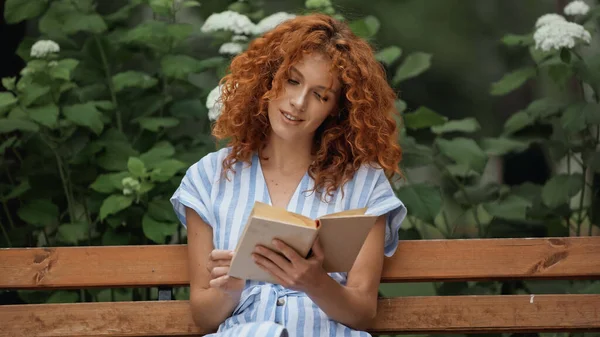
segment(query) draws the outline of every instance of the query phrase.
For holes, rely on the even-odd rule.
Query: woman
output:
[[[222,112],[212,132],[218,139],[230,138],[229,146],[205,156],[189,169],[171,200],[179,218],[188,231],[191,312],[195,323],[208,331],[219,330],[212,336],[369,336],[366,332],[376,314],[378,289],[384,256],[392,255],[398,243],[397,232],[407,211],[392,191],[388,178],[399,173],[400,147],[396,144],[397,128],[392,114],[395,96],[368,44],[355,36],[346,25],[324,15],[308,15],[289,20],[252,42],[248,49],[233,60],[228,74],[222,81]],[[233,278],[226,276],[234,250],[255,200],[315,218],[319,216],[348,209],[367,207],[368,213],[379,216],[349,273],[327,274],[322,267],[322,251],[317,239],[310,259],[302,258],[282,242],[276,243],[286,259],[264,247],[257,247],[254,256],[256,263],[276,278],[280,285]]]

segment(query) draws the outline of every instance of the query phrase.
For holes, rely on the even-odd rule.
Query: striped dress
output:
[[[272,205],[257,153],[252,158],[251,163],[237,163],[233,166],[235,173],[229,173],[228,180],[221,177],[222,161],[232,149],[224,148],[205,156],[189,168],[171,199],[175,211],[182,224],[186,227],[185,206],[194,209],[204,221],[213,228],[213,242],[216,249],[234,250],[255,201]],[[248,280],[239,303],[230,317],[221,324],[217,332],[208,336],[230,336],[234,337],[257,336],[298,336],[370,336],[367,332],[357,331],[330,319],[305,293],[287,289],[279,285]],[[314,182],[307,172],[297,187],[286,209],[313,218],[349,209],[367,207],[367,213],[375,215],[388,214],[385,238],[385,256],[392,256],[398,244],[398,230],[406,214],[406,208],[395,195],[382,169],[377,169],[364,165],[344,187],[344,197],[339,188],[327,203],[322,201],[318,193],[303,192],[311,189]],[[346,283],[347,273],[331,273],[330,276],[342,285]]]

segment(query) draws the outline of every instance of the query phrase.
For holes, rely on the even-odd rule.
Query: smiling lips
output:
[[[280,111],[285,118],[291,121],[298,122],[303,121],[303,120],[288,113],[282,110],[280,110]]]

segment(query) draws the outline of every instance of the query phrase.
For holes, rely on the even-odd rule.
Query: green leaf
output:
[[[173,222],[175,223],[179,221],[175,213],[171,204],[168,200],[162,199],[153,199],[149,204],[147,210],[148,214],[154,219],[160,221],[169,222]]]
[[[517,152],[517,153],[522,152],[528,148],[530,144],[527,142],[520,141],[507,138],[499,137],[501,138],[484,138],[481,142],[481,146],[485,153],[489,156],[502,156],[507,154]]]
[[[534,101],[530,103],[526,109],[527,113],[534,118],[539,119],[543,119],[554,115],[558,113],[562,107],[563,104],[555,99],[549,98],[543,98]]]
[[[398,112],[398,113],[402,113],[406,110],[407,106],[406,102],[400,99],[397,99],[395,102],[395,106]]]
[[[493,216],[499,218],[509,220],[525,220],[526,218],[527,209],[532,206],[532,201],[516,195],[510,195],[502,200],[491,202],[484,204],[484,208]]]
[[[403,153],[401,165],[406,168],[426,166],[432,164],[433,160],[433,152],[431,148],[427,146],[416,143],[416,140],[412,137],[405,137],[400,141],[403,146]]]
[[[430,127],[443,124],[447,121],[447,117],[441,115],[426,107],[420,107],[418,110],[412,113],[408,113],[404,114],[403,118],[404,122],[406,128],[415,129],[429,128]]]
[[[3,141],[0,145],[0,155],[4,154],[4,153],[8,147],[9,148],[16,144],[18,144],[17,137],[13,136]]]
[[[131,232],[117,232],[113,229],[108,227],[102,236],[102,246],[129,245],[131,238]]]
[[[488,183],[484,185],[465,186],[464,189],[456,191],[453,196],[455,201],[463,205],[479,204],[493,200],[494,200],[500,195],[501,191],[501,185],[494,183]]]
[[[31,107],[26,110],[27,115],[33,120],[38,123],[48,127],[53,128],[57,126],[57,122],[59,114],[59,107],[52,103],[43,106],[35,107]]]
[[[108,194],[117,191],[122,190],[123,187],[121,181],[125,178],[129,176],[129,172],[121,172],[117,173],[107,174],[102,174],[98,176],[94,182],[89,187],[100,193]]]
[[[146,169],[143,162],[138,158],[134,157],[130,157],[127,164],[129,172],[135,177],[143,177],[146,173]]]
[[[377,60],[387,65],[390,65],[399,58],[402,54],[402,49],[396,46],[392,46],[385,48],[378,52],[377,52],[375,56]]]
[[[535,122],[535,118],[526,111],[519,111],[513,115],[505,122],[504,126],[503,135],[509,135],[521,130],[526,127],[531,125]]]
[[[471,117],[472,118],[467,118],[460,120],[452,120],[445,123],[445,124],[433,126],[431,128],[432,132],[436,134],[441,134],[451,132],[458,132],[471,133],[480,130],[480,126],[476,119]]]
[[[161,67],[164,74],[169,77],[180,79],[186,79],[188,76],[190,74],[203,71],[205,67],[201,61],[189,56],[185,55],[167,55],[161,59]]]
[[[450,165],[446,165],[446,168],[451,175],[453,176],[465,178],[474,177],[480,176],[480,172],[477,172],[467,165],[463,164],[452,164]]]
[[[24,131],[35,132],[39,131],[39,126],[31,121],[19,119],[12,119],[0,118],[0,133],[8,133],[19,130]]]
[[[588,159],[586,162],[586,163],[590,168],[596,172],[600,172],[600,152],[594,152]]]
[[[156,243],[160,244],[164,244],[167,236],[172,235],[176,233],[178,224],[174,223],[160,222],[155,220],[147,214],[145,214],[142,220],[142,228],[145,236],[149,239]]]
[[[136,71],[126,71],[114,75],[112,79],[115,91],[119,92],[127,88],[138,88],[147,89],[155,86],[159,81],[145,73]]]
[[[561,125],[565,131],[569,134],[573,134],[578,132],[582,130],[586,127],[586,116],[584,112],[585,103],[578,103],[569,106],[564,112],[560,119]]]
[[[150,131],[157,132],[162,128],[168,128],[176,126],[179,124],[179,120],[175,118],[169,117],[147,117],[145,118],[140,118],[138,121],[141,127]]]
[[[438,137],[435,141],[441,153],[454,160],[457,164],[465,166],[479,173],[483,172],[486,165],[488,157],[473,139],[461,138],[455,138],[451,140],[446,140]]]
[[[79,301],[79,294],[73,291],[61,290],[57,290],[59,291],[53,291],[52,293],[46,302],[47,303],[75,303]]]
[[[97,158],[98,165],[108,171],[127,171],[127,164],[129,157],[138,156],[139,154],[121,133],[110,131],[115,129],[113,129],[109,129],[105,132],[109,135],[97,143],[104,148],[104,152]]]
[[[583,114],[585,115],[585,119],[587,124],[595,125],[599,125],[600,123],[600,104],[588,102],[585,106],[583,110]]]
[[[119,23],[120,22],[129,20],[131,17],[131,12],[134,8],[143,3],[143,0],[130,0],[127,4],[122,7],[118,10],[112,13],[107,15],[104,17],[105,21],[111,24]]]
[[[504,75],[502,79],[492,84],[491,94],[495,96],[499,96],[504,95],[516,89],[525,83],[529,79],[535,76],[536,72],[535,68],[531,67],[526,67]]]
[[[173,159],[169,159],[157,163],[155,167],[151,173],[151,180],[157,182],[164,182],[168,180],[174,176],[178,172],[188,166],[186,164],[178,160]]]
[[[23,180],[19,185],[11,190],[10,193],[3,198],[2,201],[7,201],[16,198],[20,196],[29,190],[30,190],[31,186],[30,185],[29,180]]]
[[[151,149],[145,153],[140,156],[140,158],[145,165],[148,169],[152,169],[161,161],[168,158],[172,157],[175,153],[175,149],[169,142],[163,141],[158,143]]]
[[[95,134],[99,135],[102,131],[104,127],[104,124],[102,120],[102,114],[96,107],[93,103],[89,102],[84,104],[77,104],[69,106],[65,106],[63,109],[63,113],[67,119],[78,125],[87,127],[92,130]]]
[[[427,53],[420,52],[416,52],[407,56],[407,57],[402,64],[397,70],[392,82],[396,85],[405,80],[415,77],[419,75],[428,69],[431,65],[431,61],[432,55]]]
[[[68,81],[71,80],[71,74],[79,64],[79,61],[74,59],[64,59],[60,60],[56,66],[50,67],[49,73],[53,78],[60,79]]]
[[[353,21],[349,23],[350,29],[358,36],[365,39],[368,39],[376,35],[379,30],[380,26],[380,22],[375,16],[369,15],[364,18]]]
[[[21,93],[20,100],[26,107],[31,105],[37,100],[50,92],[50,86],[43,86],[33,83],[26,86]]]
[[[502,42],[507,46],[526,46],[530,45],[534,42],[532,34],[518,35],[511,34],[507,34],[502,38]]]
[[[12,93],[8,92],[0,92],[0,113],[7,111],[15,105],[18,101],[18,100]]]
[[[167,16],[171,15],[172,8],[173,2],[175,0],[149,0],[149,4],[152,9],[152,11],[158,14]]]
[[[439,188],[424,184],[411,184],[400,188],[396,193],[399,199],[401,199],[406,206],[410,211],[412,215],[428,223],[432,223],[439,212],[442,204],[440,191]]]
[[[48,200],[40,199],[34,199],[29,201],[18,210],[17,214],[22,220],[37,227],[43,227],[55,224],[58,219],[59,211],[58,207]]]
[[[187,0],[182,3],[182,6],[186,8],[196,7],[200,7],[201,5],[201,4],[193,0]]]
[[[4,18],[8,24],[14,24],[22,21],[31,19],[35,18],[44,12],[48,3],[47,0],[6,0],[4,7]]]
[[[63,224],[58,227],[58,233],[60,237],[61,241],[75,245],[77,245],[81,241],[85,241],[88,237],[89,225],[85,222],[79,222],[75,223],[71,223]]]
[[[103,19],[100,15],[96,14],[83,14],[79,13],[75,15],[68,15],[64,23],[63,30],[66,34],[71,35],[80,32],[85,32],[89,33],[98,34],[105,32],[107,30],[107,26]]]
[[[122,43],[138,45],[161,51],[167,51],[169,48],[169,33],[167,30],[167,25],[165,22],[150,20],[142,23],[127,31],[121,38]]]
[[[3,85],[5,89],[12,91],[17,87],[15,85],[16,81],[16,77],[6,77],[1,79],[2,87]],[[5,93],[0,93],[0,97],[3,94]],[[0,100],[1,102],[1,98]]]
[[[560,174],[551,178],[544,186],[542,190],[542,200],[545,205],[551,208],[555,208],[563,204],[568,203],[571,198],[581,191],[582,187],[583,179],[581,174],[574,174],[570,175],[564,174]]]
[[[100,220],[104,220],[108,215],[119,213],[118,212],[127,208],[131,205],[133,201],[133,197],[113,194],[104,200],[100,208]]]

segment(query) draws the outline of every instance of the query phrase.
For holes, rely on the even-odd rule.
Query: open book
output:
[[[375,223],[377,216],[365,214],[367,208],[349,210],[324,216],[314,220],[305,216],[259,202],[255,202],[254,207],[249,217],[244,230],[238,242],[230,268],[229,275],[237,278],[274,283],[277,283],[270,275],[261,269],[252,259],[252,253],[257,245],[263,245],[275,251],[279,252],[272,244],[272,240],[276,238],[281,240],[294,249],[302,256],[307,257],[318,234],[324,253],[324,268],[326,272],[349,272],[369,232]]]

